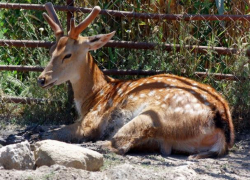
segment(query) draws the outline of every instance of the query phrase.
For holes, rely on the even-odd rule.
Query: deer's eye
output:
[[[71,57],[71,54],[67,54],[63,59],[66,59]]]
[[[62,64],[64,60],[70,58],[71,56],[71,54],[67,54],[63,59],[62,62]]]

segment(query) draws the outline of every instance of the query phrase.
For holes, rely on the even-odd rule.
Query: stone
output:
[[[30,148],[30,145],[28,141],[26,141],[19,143],[5,146],[0,149],[0,166],[3,166],[5,170],[6,169],[14,169],[21,170],[30,169],[34,169],[34,155]]]
[[[36,143],[34,148],[35,162],[36,166],[39,167],[44,165],[49,166],[56,164],[63,165],[67,167],[71,167],[90,171],[98,171],[103,164],[103,155],[95,151],[75,145],[62,142],[54,140],[44,140]]]

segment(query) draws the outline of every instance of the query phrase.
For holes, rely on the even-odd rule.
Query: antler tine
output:
[[[63,36],[64,33],[60,22],[54,8],[52,3],[50,2],[49,2],[45,4],[45,8],[47,11],[49,15],[49,16],[45,13],[43,13],[43,16],[48,23],[51,27],[53,30],[57,39],[57,40],[62,36]]]
[[[55,11],[53,4],[50,2],[49,2],[45,4],[45,8],[47,11],[49,15],[53,20],[55,23],[56,23],[62,28],[61,24]]]
[[[71,19],[71,24],[69,34],[68,32],[69,37],[74,38],[72,39],[77,39],[80,33],[95,19],[99,13],[100,13],[101,9],[99,6],[95,6],[91,12],[80,24],[75,27],[74,19]]]

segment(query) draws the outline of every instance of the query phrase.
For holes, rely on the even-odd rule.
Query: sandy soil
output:
[[[115,179],[122,180],[129,179],[127,180],[142,179],[169,179],[182,180],[189,179],[191,180],[202,179],[206,180],[211,179],[240,179],[238,180],[250,179],[250,134],[242,133],[238,134],[235,146],[230,150],[229,154],[221,158],[215,159],[187,160],[187,156],[173,155],[168,157],[164,157],[159,154],[130,154],[123,156],[118,155],[108,152],[101,151],[104,155],[104,165],[100,171],[96,172],[92,172],[56,165],[49,167],[44,166],[33,170],[17,171],[19,170],[8,170],[0,169],[0,180],[4,179],[29,180],[44,180],[65,179],[69,180],[74,179],[85,179],[102,180]],[[80,146],[87,147],[94,150],[100,151],[98,144],[99,143],[86,143],[78,145]],[[0,145],[2,141],[14,131],[5,131],[1,130],[0,133]]]

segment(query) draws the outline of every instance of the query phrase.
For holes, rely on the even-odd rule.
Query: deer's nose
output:
[[[45,78],[38,78],[37,82],[40,87],[41,87],[45,85]]]

